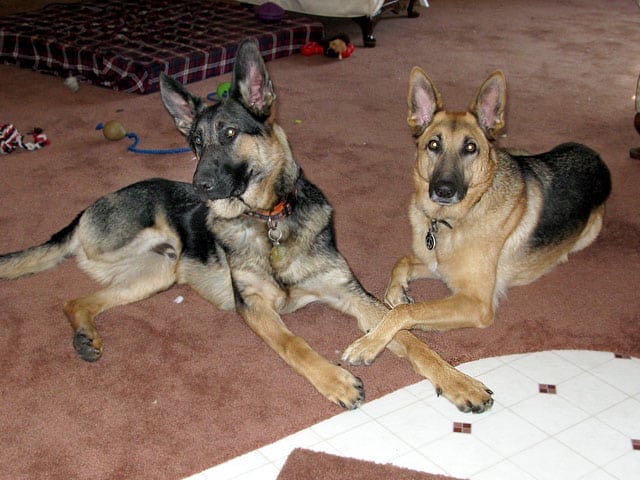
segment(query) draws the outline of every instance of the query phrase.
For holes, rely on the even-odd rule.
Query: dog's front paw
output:
[[[482,413],[490,409],[494,403],[493,392],[481,382],[451,367],[442,380],[434,383],[437,394],[443,396],[456,405],[459,410],[466,413]]]
[[[372,332],[370,332],[355,341],[345,349],[342,356],[342,360],[354,365],[370,365],[386,346],[388,342],[379,340]]]
[[[385,294],[384,300],[386,305],[393,309],[399,305],[404,304],[414,303],[413,298],[409,296],[406,289],[400,285],[392,285],[394,286],[389,286]]]
[[[102,356],[103,348],[101,338],[94,338],[82,330],[79,330],[74,333],[73,342],[74,349],[83,360],[90,362],[95,362]]]
[[[365,398],[364,386],[362,380],[348,371],[336,365],[332,365],[332,371],[327,375],[323,376],[322,382],[315,387],[327,398],[343,408],[351,410],[357,408],[364,402]]]

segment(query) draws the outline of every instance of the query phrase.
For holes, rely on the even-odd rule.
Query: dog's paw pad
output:
[[[81,332],[76,332],[73,338],[73,345],[75,350],[82,359],[89,362],[95,362],[102,356],[102,347],[96,347],[93,339]]]
[[[327,398],[346,410],[352,410],[357,408],[365,401],[365,394],[363,382],[359,377],[355,376],[346,370],[340,368],[339,377],[331,383],[333,392],[325,393]]]
[[[377,357],[385,347],[385,343],[381,345],[373,340],[372,336],[368,334],[358,339],[346,348],[341,358],[352,365],[369,365],[373,363]]]
[[[364,385],[361,379],[356,376],[353,386],[355,390],[356,394],[353,401],[346,405],[343,403],[342,407],[351,410],[355,409],[360,407],[363,402],[364,404],[365,396]]]
[[[454,404],[461,412],[468,413],[482,413],[490,409],[494,405],[493,392],[481,382],[451,367],[447,369],[447,375],[440,378],[438,382],[434,384],[437,396],[443,396]]]
[[[468,413],[482,413],[491,409],[494,403],[493,392],[482,385],[480,388],[453,396],[445,395],[447,397],[454,403],[461,412]]]
[[[414,299],[409,295],[407,289],[403,287],[390,287],[386,293],[384,300],[385,304],[392,309],[393,309],[400,305],[406,304],[410,304],[414,303]]]

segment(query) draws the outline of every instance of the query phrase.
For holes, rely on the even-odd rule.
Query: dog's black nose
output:
[[[202,201],[213,200],[215,196],[214,191],[215,187],[213,181],[204,180],[200,180],[194,179],[192,184],[196,193],[201,199]]]
[[[436,198],[443,200],[450,200],[456,195],[457,191],[456,185],[452,182],[442,181],[434,185],[432,194],[433,193]]]
[[[200,193],[204,193],[205,194],[213,190],[213,183],[209,181],[195,181],[194,184],[195,189]]]

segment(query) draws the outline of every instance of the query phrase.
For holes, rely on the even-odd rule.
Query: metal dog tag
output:
[[[425,238],[425,242],[427,250],[432,250],[435,248],[436,244],[436,238],[430,229]]]
[[[432,218],[429,230],[425,238],[425,243],[428,250],[433,250],[436,245],[436,237],[435,235],[438,231],[438,220]]]
[[[279,244],[283,234],[278,225],[277,221],[273,221],[270,217],[267,223],[268,230],[267,234],[269,239],[272,243],[272,248],[270,254],[271,260],[278,262],[284,258],[286,254],[286,250],[284,245]]]
[[[283,260],[285,258],[286,254],[286,248],[281,244],[274,244],[272,248],[270,253],[270,257],[272,261],[279,262]]]
[[[436,235],[438,232],[438,224],[441,223],[446,226],[450,229],[452,229],[452,225],[445,220],[435,219],[431,219],[431,223],[427,234],[426,235],[425,240],[426,248],[429,250],[433,250],[436,246]]]

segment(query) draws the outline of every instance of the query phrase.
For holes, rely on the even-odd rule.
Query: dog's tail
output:
[[[53,235],[48,241],[38,246],[31,247],[21,251],[0,255],[0,279],[14,279],[48,270],[58,265],[70,256],[74,254],[75,247],[74,242],[74,234],[78,227],[82,212],[66,227]]]

